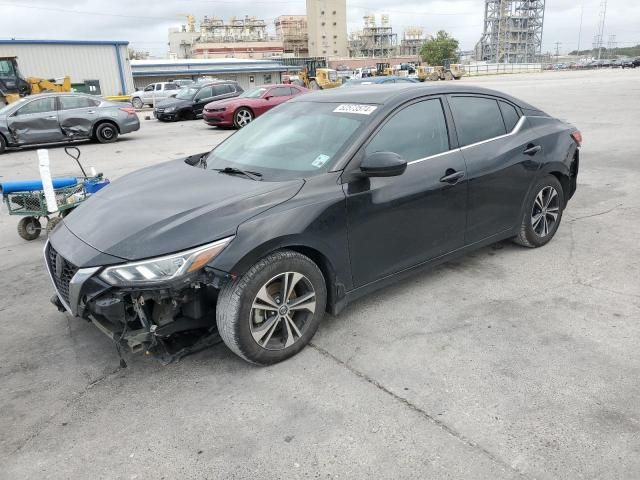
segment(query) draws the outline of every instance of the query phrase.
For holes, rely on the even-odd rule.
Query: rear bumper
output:
[[[121,134],[131,133],[140,129],[140,121],[137,115],[131,115],[133,116],[128,116],[126,120],[122,122],[119,127]]]

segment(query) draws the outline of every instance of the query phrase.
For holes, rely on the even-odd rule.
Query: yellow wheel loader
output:
[[[17,57],[0,57],[0,105],[12,103],[23,97],[34,94],[46,92],[69,92],[72,90],[70,77],[67,76],[60,80],[50,80],[34,77],[23,78],[18,69]]]
[[[304,69],[300,72],[299,77],[304,84],[305,87],[314,90],[334,88],[338,87],[342,85],[342,81],[338,76],[337,71],[326,67],[326,65],[315,60],[310,60],[305,63]]]

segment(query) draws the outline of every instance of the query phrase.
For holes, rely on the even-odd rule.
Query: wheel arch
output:
[[[243,109],[243,108],[249,110],[255,119],[256,115],[255,112],[251,106],[247,105],[241,105],[237,107],[236,107],[233,112],[233,116],[235,119],[235,114],[236,114],[238,110]]]
[[[332,313],[336,313],[336,307],[340,301],[344,298],[345,289],[345,285],[337,276],[336,270],[330,259],[329,255],[322,246],[315,244],[297,236],[288,236],[270,240],[255,247],[242,256],[229,271],[233,277],[244,275],[256,262],[268,255],[281,250],[290,250],[295,251],[308,257],[320,268],[326,283],[327,291],[327,305],[326,310]]]

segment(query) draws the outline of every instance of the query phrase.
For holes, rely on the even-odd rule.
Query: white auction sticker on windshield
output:
[[[370,115],[378,107],[373,105],[353,104],[342,104],[332,111],[338,113],[350,113],[357,114]]]
[[[312,166],[317,167],[315,168],[320,168],[330,159],[330,155],[321,154],[312,162]]]

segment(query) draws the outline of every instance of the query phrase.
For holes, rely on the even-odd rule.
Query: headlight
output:
[[[170,113],[175,111],[177,109],[174,107],[168,107],[164,109],[165,113]]]
[[[218,108],[214,108],[209,111],[217,112],[221,112],[226,110],[226,107],[222,107]]]
[[[106,268],[100,275],[103,280],[114,286],[131,286],[170,281],[201,269],[219,254],[230,242],[235,237],[231,236],[203,246],[174,254],[142,261],[129,263]]]

